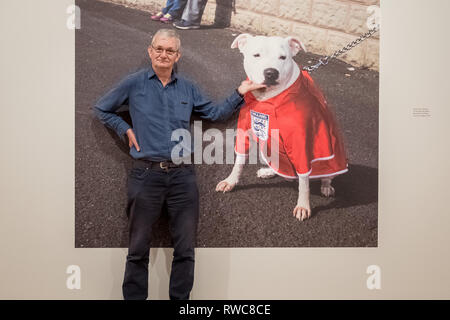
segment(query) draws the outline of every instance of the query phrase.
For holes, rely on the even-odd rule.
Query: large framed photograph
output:
[[[191,131],[200,198],[200,209],[197,240],[197,246],[210,248],[237,247],[377,247],[378,243],[379,51],[379,32],[308,74],[303,68],[315,65],[353,42],[377,25],[379,3],[320,1],[309,9],[310,1],[294,1],[268,2],[258,7],[255,2],[210,1],[205,9],[200,29],[178,29],[171,24],[152,21],[149,15],[161,5],[161,1],[147,1],[145,6],[127,2],[78,1],[78,6],[83,14],[82,27],[76,31],[76,36],[75,191],[75,244],[77,248],[104,247],[128,247],[127,215],[127,175],[133,161],[126,139],[121,140],[113,130],[105,128],[93,115],[95,102],[120,80],[129,74],[148,67],[151,63],[147,49],[156,31],[164,27],[178,30],[181,38],[181,57],[177,64],[177,72],[194,81],[214,101],[224,100],[245,78],[259,79],[267,68],[280,72],[278,94],[259,98],[275,105],[272,110],[264,111],[264,107],[252,106],[247,108],[272,114],[272,121],[265,121],[265,130],[279,128],[279,155],[290,154],[279,159],[281,168],[273,173],[257,151],[255,159],[248,159],[237,185],[230,193],[216,192],[216,185],[231,173],[235,160],[234,138],[238,127],[239,111],[226,121],[214,122],[202,119],[201,114],[193,112]],[[309,107],[315,114],[304,115],[297,105],[293,110],[283,99],[292,83],[288,83],[295,66],[310,77],[328,105],[313,102]],[[300,194],[297,173],[309,176],[311,218],[301,221],[292,214]],[[153,227],[152,247],[170,247],[169,218],[165,212]],[[274,41],[274,37],[297,39],[302,46],[280,64],[283,47]],[[126,105],[117,112],[133,126]],[[298,92],[295,104],[305,106],[305,98]],[[298,117],[292,131],[288,119]],[[329,191],[325,191],[328,177],[333,178]],[[279,112],[284,114],[275,116],[275,108],[288,108]],[[266,36],[261,43],[254,39],[258,36]],[[322,119],[329,116],[335,119],[330,122]],[[252,57],[260,49],[260,58]],[[243,106],[241,113],[249,112]]]

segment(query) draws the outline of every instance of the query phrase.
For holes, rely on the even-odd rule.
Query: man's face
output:
[[[179,51],[178,40],[175,38],[163,36],[159,36],[154,39],[153,44],[149,45],[148,52],[154,69],[157,68],[171,69],[173,66],[179,59],[181,55]]]

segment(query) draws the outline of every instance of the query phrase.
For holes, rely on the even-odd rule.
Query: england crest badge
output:
[[[269,118],[269,115],[268,115],[251,110],[250,109],[251,117],[251,124],[252,130],[257,137],[265,142],[268,138]]]

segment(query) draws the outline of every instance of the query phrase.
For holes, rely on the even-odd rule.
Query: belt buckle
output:
[[[169,163],[164,162],[160,162],[160,168],[167,171],[169,167],[168,164]]]

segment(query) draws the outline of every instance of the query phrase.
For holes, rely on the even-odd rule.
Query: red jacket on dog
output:
[[[296,81],[287,89],[278,95],[265,101],[258,101],[250,91],[245,96],[245,105],[241,108],[238,121],[238,131],[235,148],[236,154],[247,155],[249,150],[249,131],[255,141],[259,142],[263,157],[271,168],[278,174],[286,178],[298,178],[298,175],[314,178],[330,177],[347,172],[347,161],[341,136],[332,114],[328,108],[324,96],[306,71],[302,71]],[[279,144],[278,165],[274,163],[267,154],[271,149],[272,129],[279,129]]]

